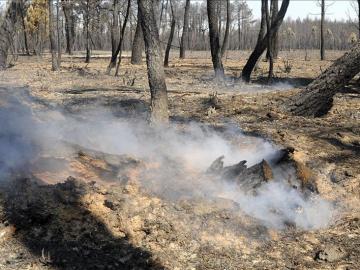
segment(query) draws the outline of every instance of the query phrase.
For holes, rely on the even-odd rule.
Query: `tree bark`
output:
[[[25,8],[25,5],[23,5],[22,1],[16,0],[12,0],[10,3],[0,26],[0,70],[7,69],[7,61],[8,51],[13,41],[13,37],[15,32],[15,27],[19,17],[19,12],[21,12],[21,8]]]
[[[325,0],[321,0],[321,17],[320,34],[320,52],[321,60],[325,60],[325,32],[324,34],[325,28]]]
[[[59,19],[60,15],[60,5],[59,0],[57,0],[57,5],[56,9],[57,13],[56,19],[57,37],[57,65],[59,70],[61,66],[61,58],[62,50],[61,41],[61,37],[60,33],[61,33],[60,27],[60,23]]]
[[[288,100],[286,104],[286,109],[296,115],[312,117],[317,117],[325,115],[329,111],[332,106],[333,96],[342,88],[354,77],[360,72],[360,42],[358,42],[351,50],[338,59],[303,90]]]
[[[266,16],[266,20],[267,30],[269,34],[267,35],[267,39],[268,45],[267,43],[268,48],[269,66],[268,79],[269,83],[272,79],[273,77],[273,65],[274,67],[273,58],[273,46],[272,48],[273,42],[273,37],[276,36],[272,34],[271,21],[268,5],[268,0],[262,0],[265,2]]]
[[[172,16],[171,27],[168,41],[165,53],[164,64],[165,67],[168,67],[169,63],[169,57],[171,48],[174,35],[176,23],[175,16],[174,12],[173,7],[172,1],[170,0],[170,4]]]
[[[65,27],[66,47],[66,53],[70,54],[71,56],[73,52],[73,48],[75,41],[75,21],[76,19],[74,13],[74,7],[71,1],[72,0],[63,0],[62,3],[63,10],[65,19]]]
[[[30,55],[30,53],[28,43],[28,38],[25,24],[26,8],[24,7],[22,7],[20,11],[21,21],[23,29],[24,38],[24,42],[26,55]]]
[[[85,21],[86,39],[86,54],[85,63],[90,63],[91,54],[90,49],[90,32],[89,28],[90,20],[90,5],[89,1],[91,0],[86,0],[86,8]]]
[[[261,41],[257,43],[254,50],[250,56],[242,71],[242,75],[241,76],[244,81],[249,82],[250,80],[251,74],[255,66],[257,61],[259,58],[267,48],[267,42],[268,36],[270,33],[268,31],[265,36]],[[271,35],[273,36],[279,29],[282,23],[289,5],[290,0],[282,0],[282,4],[275,21],[271,24]]]
[[[357,0],[358,6],[358,38],[360,41],[360,0]]]
[[[226,51],[228,47],[229,41],[230,27],[231,23],[231,19],[230,0],[226,0],[227,16],[225,29],[225,33],[223,43],[221,47],[221,57],[224,57]]]
[[[167,89],[165,79],[165,74],[163,65],[161,47],[158,28],[157,26],[154,9],[155,4],[153,0],[138,0],[139,9],[141,18],[141,23],[144,36],[148,77],[151,95],[151,110],[150,123],[157,124],[167,123],[169,119]]]
[[[122,53],[124,40],[125,36],[125,32],[128,20],[130,13],[131,4],[131,0],[128,0],[126,13],[123,25],[121,31],[121,35],[119,43],[118,52],[119,56],[118,63],[116,67],[115,76],[118,76],[119,72],[120,64],[121,66],[122,57]]]
[[[209,32],[211,52],[213,66],[215,73],[215,77],[218,79],[222,79],[224,76],[224,70],[221,58],[220,39],[219,35],[217,9],[218,4],[219,0],[207,0],[207,7],[209,27]]]
[[[188,36],[189,20],[190,1],[191,0],[186,0],[184,16],[183,29],[180,45],[180,59],[185,59],[186,45],[186,41]]]
[[[53,0],[48,0],[48,8],[49,16],[48,20],[49,26],[49,32],[50,48],[52,64],[52,70],[57,72],[58,68],[57,51],[55,39],[55,31],[53,23],[53,9],[52,4],[53,6]]]
[[[274,60],[275,59],[278,57],[279,48],[278,43],[278,32],[276,32],[271,39],[272,55]],[[278,0],[271,0],[270,3],[270,13],[271,23],[275,23],[273,22],[275,21],[279,10],[278,9]],[[269,60],[269,50],[267,50],[266,58]]]
[[[111,26],[111,42],[112,54],[112,58],[115,54],[119,43],[120,38],[119,25],[119,0],[113,0],[113,22]]]
[[[141,19],[139,11],[138,10],[137,20],[137,24],[134,38],[132,46],[131,63],[131,64],[136,65],[138,65],[142,63],[142,54],[144,45],[144,41],[142,29],[141,24]]]

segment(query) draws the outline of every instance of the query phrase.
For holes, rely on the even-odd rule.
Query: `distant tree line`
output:
[[[68,52],[88,50],[111,50],[113,45],[114,23],[120,36],[119,28],[124,24],[128,0],[59,0],[60,46]],[[172,0],[175,20],[174,33],[172,41],[172,48],[181,49],[181,54],[184,55],[185,48],[189,50],[210,50],[209,35],[209,28],[206,1]],[[14,44],[16,51],[26,53],[39,54],[48,48],[48,0],[33,0],[27,1],[28,9],[22,16],[22,22],[18,24]],[[229,50],[250,50],[255,47],[260,27],[260,21],[255,19],[252,11],[244,0],[230,1],[230,23],[227,46]],[[312,18],[298,19],[287,18],[281,26],[279,32],[279,50],[307,49],[319,49],[321,42],[321,20]],[[327,50],[348,50],[358,38],[357,24],[351,20],[337,21],[325,19],[324,36],[324,45]],[[155,9],[158,21],[161,44],[165,49],[171,30],[172,13],[169,0],[160,0]],[[124,31],[123,50],[131,50],[137,27],[137,4],[135,0],[129,11],[128,22]],[[218,18],[220,40],[224,38],[227,19],[227,1],[221,1],[216,11]],[[55,10],[58,1],[52,1]],[[188,15],[184,15],[187,5]]]

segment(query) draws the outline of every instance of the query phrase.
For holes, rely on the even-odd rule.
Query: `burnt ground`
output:
[[[298,165],[299,178],[312,179],[322,197],[333,201],[340,206],[339,216],[328,228],[304,231],[290,226],[283,230],[270,229],[238,210],[236,204],[229,200],[201,200],[191,199],[174,202],[164,200],[145,191],[134,182],[103,181],[105,176],[98,171],[109,169],[84,156],[77,167],[82,177],[61,176],[62,181],[50,184],[40,175],[22,175],[1,182],[0,205],[0,269],[359,269],[360,233],[360,182],[360,117],[359,86],[355,83],[336,95],[333,108],[325,117],[314,119],[291,116],[281,109],[281,103],[298,90],[295,86],[306,84],[338,56],[339,51],[329,55],[329,61],[318,61],[313,55],[311,61],[304,61],[301,52],[289,59],[293,69],[289,74],[284,72],[282,59],[277,61],[279,83],[271,88],[256,84],[244,85],[230,79],[239,74],[245,56],[230,53],[225,65],[229,79],[219,84],[211,80],[211,64],[205,53],[189,53],[190,59],[181,62],[175,59],[166,71],[172,121],[183,123],[195,121],[215,126],[220,129],[228,123],[238,125],[245,133],[266,138],[281,146],[294,149],[293,158]],[[145,66],[130,66],[126,60],[118,78],[104,75],[107,59],[100,57],[87,66],[78,58],[64,58],[64,67],[60,72],[51,73],[49,58],[37,59],[33,57],[19,59],[15,66],[0,74],[1,85],[5,91],[17,91],[12,87],[27,85],[34,107],[56,108],[71,114],[99,105],[109,108],[118,117],[147,118],[149,98]],[[253,79],[260,81],[267,64],[262,62]],[[97,174],[96,182],[91,176]],[[281,55],[287,59],[291,55]]]

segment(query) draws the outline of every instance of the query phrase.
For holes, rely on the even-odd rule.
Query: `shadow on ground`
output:
[[[88,210],[82,197],[94,193],[99,192],[94,185],[83,183],[69,176],[66,182],[54,185],[41,185],[36,180],[24,179],[13,182],[0,190],[5,196],[4,212],[6,221],[16,228],[15,237],[33,254],[38,257],[41,264],[47,267],[57,269],[161,269],[164,268],[153,260],[151,254],[143,249],[133,246],[126,237],[115,237],[107,228],[105,224]]]

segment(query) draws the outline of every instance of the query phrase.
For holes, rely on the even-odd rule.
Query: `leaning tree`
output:
[[[151,111],[150,122],[154,124],[167,123],[169,118],[168,109],[168,104],[167,89],[165,79],[165,74],[163,64],[161,46],[158,27],[154,9],[157,0],[138,0],[139,9],[141,20],[141,24],[143,32],[145,44],[146,60],[147,63],[148,77],[151,95]]]
[[[304,116],[317,117],[325,115],[332,106],[333,100],[333,96],[360,72],[360,40],[352,49],[337,60],[302,91],[292,97],[286,102],[285,106],[287,110],[296,115]]]
[[[268,46],[268,39],[273,40],[281,25],[285,16],[290,0],[283,0],[279,12],[278,12],[276,17],[271,23],[270,27],[267,32],[265,36],[260,40],[259,39],[255,47],[243,69],[242,72],[241,76],[244,81],[249,82],[250,80],[251,74],[258,60],[267,48]]]

